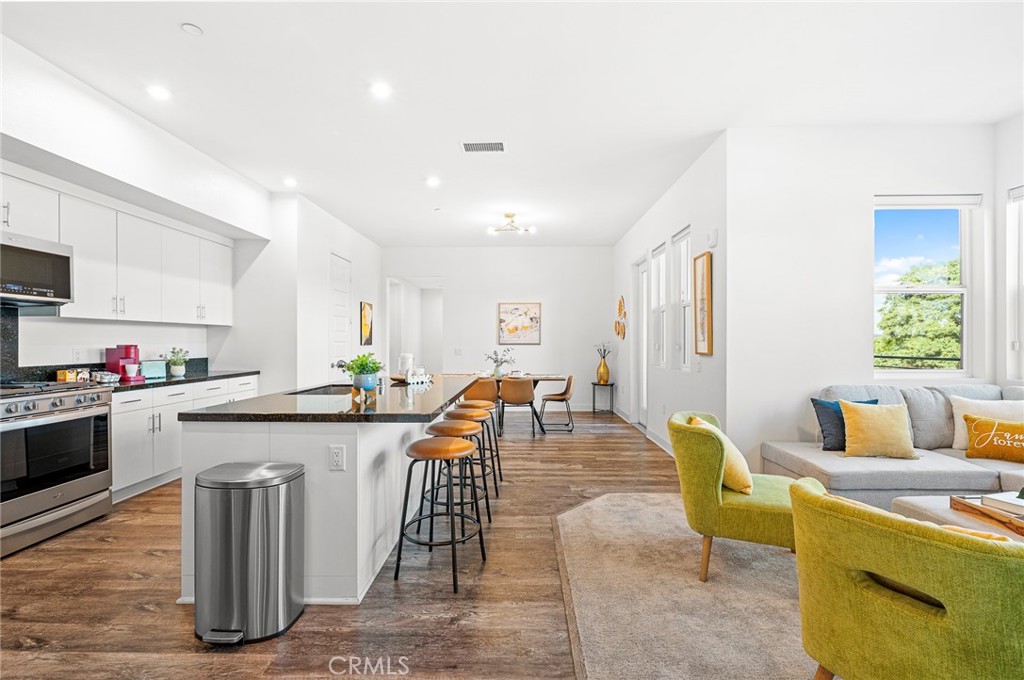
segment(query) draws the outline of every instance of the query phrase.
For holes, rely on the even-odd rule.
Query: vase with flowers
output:
[[[600,362],[597,371],[597,383],[601,385],[605,385],[609,383],[610,375],[609,367],[606,361],[606,357],[611,353],[611,345],[607,340],[594,346],[600,358]]]
[[[505,365],[515,365],[515,358],[512,352],[512,348],[506,348],[499,354],[497,350],[485,355],[486,359],[494,364],[493,375],[497,378],[503,377],[506,374]]]
[[[170,373],[172,377],[184,377],[186,369],[186,364],[189,358],[189,352],[183,348],[172,347],[170,354],[162,354],[160,355],[168,364],[170,368]]]

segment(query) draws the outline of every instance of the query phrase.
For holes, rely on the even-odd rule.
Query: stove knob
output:
[[[102,395],[98,394],[92,394],[90,397],[90,402],[95,402],[100,401]]]
[[[86,399],[86,395],[80,395],[76,397],[75,403],[78,404],[82,404],[86,403],[87,397]]]
[[[64,405],[64,401],[63,398],[55,398],[51,403],[51,408],[58,408]]]
[[[19,405],[15,403],[8,404],[5,409],[5,412],[11,414],[19,412]]]
[[[38,406],[38,402],[26,402],[23,407],[23,410],[26,412],[35,411]]]

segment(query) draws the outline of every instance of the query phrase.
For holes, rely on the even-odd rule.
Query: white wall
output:
[[[329,259],[332,252],[352,262],[352,282],[353,324],[357,323],[359,301],[373,302],[378,322],[383,316],[383,307],[379,306],[381,253],[378,246],[299,194],[274,194],[272,200],[271,238],[269,242],[237,241],[235,255],[235,298],[234,325],[230,329],[211,328],[208,334],[212,368],[256,368],[261,370],[260,392],[267,393],[322,384],[329,381],[332,358],[329,351]],[[374,345],[366,347],[353,346],[353,353],[372,351],[381,356],[383,328],[378,325],[374,334]]]
[[[62,168],[76,175],[62,178],[109,193],[123,188],[126,194],[114,196],[192,223],[217,231],[223,224],[263,238],[269,234],[269,192],[7,38],[1,35],[2,72],[0,132],[45,153],[33,155],[33,149],[12,142],[4,153],[10,160],[59,175]],[[171,214],[180,205],[184,213]],[[204,215],[211,219],[209,223],[200,223]],[[228,228],[226,236],[239,236]],[[104,186],[89,186],[98,181]]]
[[[1012,288],[1017,265],[1015,256],[1020,247],[1018,240],[1024,236],[1007,229],[1007,214],[1005,208],[1008,191],[1024,184],[1024,116],[1019,115],[996,124],[994,137],[995,169],[994,214],[996,228],[995,232],[996,310],[995,346],[996,378],[1003,384],[1022,383],[1019,377],[1024,375],[1024,347],[1014,351],[1010,346],[1011,330],[1018,313],[1014,308],[1014,298],[1009,292]]]
[[[207,337],[206,327],[201,326],[55,318],[22,316],[19,321],[19,366],[61,365],[72,366],[106,361],[105,348],[123,344],[138,344],[142,360],[158,359],[160,354],[169,353],[172,346],[185,348],[194,359],[207,356]]]
[[[708,250],[707,237],[716,230],[718,234],[718,244],[712,251],[713,330],[714,354],[710,356],[691,356],[689,369],[652,368],[649,375],[647,432],[663,446],[668,446],[667,419],[672,413],[682,410],[701,410],[715,412],[723,421],[726,417],[726,275],[726,164],[727,136],[724,132],[716,138],[705,152],[616,244],[613,256],[614,283],[610,305],[622,294],[626,300],[628,324],[625,342],[615,338],[615,371],[617,408],[631,421],[636,421],[637,413],[631,409],[630,398],[634,379],[631,358],[638,348],[640,310],[632,279],[633,264],[662,244],[670,245],[673,236],[689,225],[691,236],[691,256]]]
[[[421,318],[421,363],[430,374],[444,371],[443,330],[443,291],[435,288],[423,288],[421,294],[421,304],[420,308]]]
[[[385,248],[384,253],[384,275],[409,278],[436,277],[442,280],[443,312],[443,369],[447,372],[465,372],[489,368],[483,355],[499,348],[497,341],[497,303],[502,302],[540,302],[542,306],[542,334],[540,346],[515,346],[516,367],[530,372],[575,374],[578,386],[573,403],[576,407],[590,406],[590,386],[599,360],[592,346],[611,337],[615,311],[611,301],[611,247],[530,247],[496,246],[479,248]],[[559,391],[563,385],[542,383],[539,392]]]
[[[728,257],[727,412],[729,435],[757,467],[760,441],[812,439],[815,425],[808,398],[830,383],[876,383],[873,368],[873,197],[878,194],[934,194],[975,193],[984,195],[984,224],[978,225],[972,247],[984,249],[992,234],[994,171],[992,126],[902,126],[898,127],[758,128],[731,129],[728,134]],[[972,322],[980,324],[989,340],[994,336],[994,306],[991,294]],[[987,381],[994,380],[993,352],[980,348],[985,360],[975,362],[975,377]],[[991,286],[991,267],[975,268],[971,285]]]

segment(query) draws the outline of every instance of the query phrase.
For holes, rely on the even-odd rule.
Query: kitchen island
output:
[[[358,393],[347,385],[332,385],[280,393],[180,413],[183,429],[181,604],[194,601],[194,481],[198,472],[225,462],[272,461],[305,464],[305,590],[307,604],[359,604],[396,543],[408,461],[403,451],[411,441],[423,437],[425,427],[436,419],[477,380],[471,376],[436,376],[428,386],[386,386],[374,392]]]

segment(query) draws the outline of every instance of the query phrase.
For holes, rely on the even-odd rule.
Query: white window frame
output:
[[[972,243],[975,233],[983,228],[981,209],[983,196],[979,194],[957,194],[953,195],[876,195],[872,215],[872,235],[874,243],[874,211],[898,209],[914,210],[942,208],[957,209],[960,213],[960,271],[961,281],[959,286],[872,286],[872,310],[875,296],[893,293],[906,294],[962,294],[961,365],[960,369],[907,369],[873,368],[876,378],[891,380],[901,378],[911,378],[917,381],[924,379],[961,378],[972,378],[975,365],[974,348],[984,344],[975,336],[984,334],[984,324],[975,318],[975,310],[983,307],[976,298],[983,294],[983,287],[973,281],[973,253]],[[874,343],[872,342],[871,362],[874,367]]]
[[[672,269],[673,273],[672,292],[672,305],[675,319],[673,325],[675,340],[673,347],[673,367],[680,370],[688,371],[690,366],[690,340],[693,309],[691,261],[691,224],[687,226],[672,237]]]
[[[1013,324],[1007,324],[1007,356],[1006,377],[1011,380],[1019,381],[1024,380],[1024,186],[1018,186],[1009,190],[1007,198],[1006,233],[1006,244],[1007,260],[1006,264],[1007,280],[1007,289],[1013,289],[1007,304],[1008,309],[1013,310]]]
[[[650,300],[651,317],[654,328],[652,335],[653,365],[664,368],[668,366],[668,307],[666,303],[668,294],[667,287],[668,279],[667,266],[668,262],[666,244],[662,243],[652,251],[650,271],[652,294]]]

